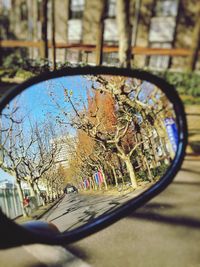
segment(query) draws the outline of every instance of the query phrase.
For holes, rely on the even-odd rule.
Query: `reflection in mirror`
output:
[[[33,85],[12,100],[3,110],[1,115],[0,194],[0,205],[5,214],[19,223],[38,218],[54,223],[63,232],[71,230],[119,207],[127,201],[137,196],[157,182],[164,175],[175,155],[177,147],[178,137],[175,114],[173,110],[173,106],[162,91],[156,85],[134,78],[105,75],[89,76],[70,76],[52,79]]]

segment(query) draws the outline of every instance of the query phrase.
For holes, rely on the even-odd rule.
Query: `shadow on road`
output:
[[[105,196],[101,196],[97,198],[94,196],[88,196],[88,199],[81,199],[78,197],[84,197],[84,195],[77,195],[79,196],[74,196],[70,195],[65,197],[66,201],[62,203],[60,203],[59,207],[57,206],[59,209],[57,216],[52,216],[52,218],[48,217],[48,221],[56,223],[55,221],[58,220],[66,220],[70,217],[66,217],[69,215],[70,216],[77,216],[76,221],[66,227],[65,231],[68,231],[83,224],[85,224],[93,220],[101,215],[106,214],[110,212],[120,206],[125,201],[128,196],[127,195],[115,196],[113,199],[113,196],[108,196],[106,199]]]
[[[66,246],[66,249],[74,255],[75,255],[80,258],[84,261],[87,261],[90,257],[85,250],[79,248],[73,245],[70,245]]]
[[[180,185],[184,185],[189,186],[187,185],[192,186],[200,186],[200,182],[196,182],[184,181],[175,181],[177,180],[173,181],[173,184]]]
[[[109,201],[108,204],[109,206],[108,205],[105,210],[105,207],[99,208],[95,208],[95,210],[91,209],[86,210],[80,213],[81,214],[77,219],[77,221],[65,230],[64,233],[67,232],[72,229],[81,225],[86,224],[93,220],[97,219],[100,215],[104,215],[110,212],[118,207],[121,203],[115,200],[116,201]],[[74,207],[71,211],[71,212],[77,210],[81,208],[79,207]],[[107,208],[111,205],[113,206],[109,208]],[[96,206],[99,203],[95,203]],[[100,203],[102,203],[101,201]]]
[[[187,156],[194,156],[191,158],[186,157],[184,160],[185,162],[189,161],[187,162],[197,162],[195,161],[199,162],[200,160],[200,156],[199,158],[200,155],[196,155],[195,153],[188,153]]]
[[[173,205],[154,203],[150,204],[145,205],[142,209],[128,216],[128,218],[137,219],[148,221],[152,221],[160,223],[173,225],[180,226],[188,227],[193,228],[200,228],[200,220],[194,218],[183,216],[171,215],[171,217],[168,213],[168,215],[160,214],[158,210],[163,208],[168,209],[173,208]],[[156,210],[156,211],[154,210],[155,208]]]
[[[200,176],[200,169],[199,171],[185,168],[181,168],[181,171],[190,173],[199,174]]]

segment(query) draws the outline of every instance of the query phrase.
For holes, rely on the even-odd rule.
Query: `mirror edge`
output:
[[[128,69],[112,67],[95,67],[88,66],[84,67],[76,67],[72,68],[68,67],[52,72],[45,72],[37,76],[33,77],[18,85],[8,90],[3,96],[0,101],[0,111],[16,96],[28,87],[51,78],[58,78],[64,76],[84,75],[88,74],[95,75],[101,74],[106,75],[118,75],[142,79],[157,85],[167,96],[172,103],[177,117],[177,122],[179,133],[179,142],[175,158],[173,159],[171,167],[157,183],[137,197],[129,201],[118,209],[106,215],[101,216],[89,223],[69,232],[54,236],[50,236],[46,234],[39,234],[31,230],[24,229],[24,227],[18,225],[9,219],[0,211],[0,216],[2,224],[0,228],[3,236],[4,236],[6,232],[11,234],[10,238],[6,237],[7,239],[2,238],[1,241],[9,240],[6,247],[24,244],[28,244],[38,242],[48,244],[68,244],[77,241],[102,229],[108,226],[142,206],[155,196],[163,191],[173,180],[180,168],[184,159],[187,142],[187,125],[184,107],[177,92],[176,92],[175,88],[163,79],[155,75],[145,71],[137,69]],[[17,236],[21,238],[18,241],[14,240]],[[0,247],[4,246],[4,244],[0,244]]]

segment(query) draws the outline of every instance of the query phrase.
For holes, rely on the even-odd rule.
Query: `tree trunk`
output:
[[[152,159],[154,167],[157,167],[157,162],[159,162],[159,157],[157,155],[157,150],[156,149],[159,144],[155,142],[154,138],[152,137],[149,138],[149,143],[150,143],[152,148],[151,148],[153,155],[153,161]]]
[[[103,181],[105,186],[105,189],[107,192],[108,188],[106,180],[105,175],[103,168],[100,168],[101,173],[103,177]]]
[[[32,196],[31,201],[32,203],[35,207],[36,209],[38,206],[38,201],[37,196],[38,198],[36,191],[35,193],[34,184],[30,181],[28,180],[27,182],[29,186],[30,190],[31,198]]]
[[[125,0],[127,1],[121,0],[117,0],[117,20],[119,36],[119,62],[121,67],[124,67],[129,68],[131,65],[131,41],[132,37],[131,30],[131,26],[129,16],[130,4],[130,0]]]
[[[150,43],[149,36],[149,35],[151,27],[151,20],[153,16],[154,18],[155,14],[156,9],[155,11],[155,9],[157,0],[150,0],[148,6],[149,8],[148,9],[149,11],[146,17],[145,18],[146,22],[147,20],[147,26],[145,31],[148,33],[147,39],[148,37],[148,42],[147,47],[150,47],[151,41]],[[146,56],[145,61],[145,66],[149,66],[151,56]]]
[[[95,188],[93,178],[91,177],[89,178],[90,184],[90,190],[94,189]]]
[[[110,167],[112,171],[115,182],[115,186],[118,187],[118,182],[117,175],[115,169],[115,167],[111,164],[109,164]]]
[[[47,193],[46,191],[47,195],[47,200],[49,204],[50,201],[50,191],[49,186],[47,181]]]
[[[197,9],[195,24],[193,34],[192,41],[192,45],[191,49],[192,51],[191,55],[189,59],[189,66],[188,70],[191,71],[195,70],[196,64],[196,63],[198,60],[198,55],[200,44],[200,5],[198,5],[198,11]]]
[[[92,178],[94,186],[94,189],[96,192],[97,188],[96,182],[94,176],[93,174]]]
[[[181,0],[177,0],[177,14],[175,20],[175,28],[174,30],[172,43],[171,44],[173,49],[175,47],[176,41],[177,31],[181,15],[182,12],[181,7],[182,7]],[[172,58],[171,56],[168,64],[168,67],[166,68],[170,69],[172,65],[173,60],[173,56]]]
[[[37,194],[40,194],[41,190],[40,192],[40,189],[38,185],[38,180],[36,183],[35,181],[35,186]]]
[[[133,23],[133,30],[132,45],[135,46],[136,46],[137,37],[138,31],[138,27],[140,12],[141,4],[141,0],[135,0],[135,9]]]
[[[124,172],[122,164],[122,162],[121,158],[117,157],[119,165],[120,171],[122,176],[124,176]]]
[[[161,137],[160,140],[160,142],[164,156],[169,160],[171,158],[172,160],[175,155],[173,150],[172,152],[172,148],[170,143],[169,146],[168,145],[170,151],[169,152],[166,146],[167,142],[166,144],[165,138]]]
[[[134,169],[131,161],[129,157],[125,157],[124,159],[125,165],[126,163],[127,170],[129,174],[131,182],[133,188],[137,188],[138,184],[137,186],[137,182]]]
[[[137,38],[138,32],[139,19],[140,13],[141,4],[141,0],[135,0],[135,9],[133,23],[133,27],[132,42],[132,46],[135,47],[136,45]],[[132,57],[132,62],[133,60],[133,55]]]
[[[38,185],[38,179],[35,183],[35,185],[37,197],[39,196],[40,200],[42,200],[42,205],[45,206],[46,205],[45,202],[45,196],[42,194],[40,189]]]
[[[17,201],[16,196],[15,187],[13,183],[13,202],[14,206],[15,214],[17,214],[17,209],[18,211],[17,205]]]
[[[42,0],[42,5],[41,12],[40,17],[41,15],[41,42],[40,53],[40,57],[43,59],[48,59],[48,42],[47,29],[47,25],[48,19],[47,14],[48,0]]]
[[[51,25],[52,41],[52,52],[53,66],[53,70],[56,70],[56,49],[55,34],[55,0],[51,0],[51,23],[52,21]]]
[[[96,48],[96,65],[102,65],[103,57],[103,46],[104,28],[104,17],[106,5],[106,0],[101,0],[100,11],[100,16],[97,29],[97,33]]]
[[[148,174],[148,180],[152,182],[153,181],[153,177],[150,169],[148,161],[146,157],[144,157],[145,164],[147,168]]]
[[[16,183],[17,185],[17,189],[19,196],[21,206],[23,217],[27,217],[28,216],[27,212],[24,207],[23,203],[24,197],[23,191],[21,187],[21,183],[17,181]]]
[[[89,178],[89,190],[93,189],[92,188],[92,181],[90,176]]]

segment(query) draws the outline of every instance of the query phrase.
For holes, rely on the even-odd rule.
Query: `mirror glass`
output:
[[[9,217],[19,223],[35,219],[51,222],[57,226],[61,232],[72,230],[97,218],[101,215],[109,213],[140,194],[159,181],[168,169],[175,155],[178,143],[178,137],[176,119],[172,104],[160,88],[147,81],[129,77],[105,75],[78,75],[50,79],[33,85],[14,98],[2,111],[0,119],[0,136],[1,140],[0,165],[0,206],[4,213]]]

